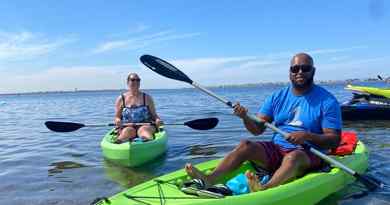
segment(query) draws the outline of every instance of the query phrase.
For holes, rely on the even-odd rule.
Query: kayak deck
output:
[[[373,87],[359,86],[347,85],[346,89],[354,91],[358,91],[358,92],[370,94],[374,95],[381,96],[388,98],[390,98],[390,89],[388,88],[379,88]]]
[[[101,201],[99,204],[109,204],[113,205],[130,204],[184,204],[211,204],[215,205],[230,204],[250,205],[255,204],[259,205],[282,204],[314,204],[329,195],[339,190],[348,184],[354,181],[354,178],[337,168],[332,168],[330,172],[313,172],[291,182],[277,187],[262,191],[234,196],[228,196],[219,199],[211,198],[203,198],[185,194],[179,190],[183,182],[190,179],[183,169],[154,179],[141,184],[113,196],[108,199],[110,203]],[[364,144],[360,140],[353,155],[342,156],[334,157],[344,164],[360,173],[364,172],[367,168],[368,164],[368,152]],[[253,170],[249,163],[244,163],[241,167],[223,178],[221,182],[222,184],[239,173],[243,173],[247,170]],[[202,163],[196,166],[206,173],[214,169],[221,159],[217,159]]]
[[[167,146],[167,134],[165,130],[161,129],[154,136],[154,140],[143,142],[139,141],[135,142],[127,142],[119,144],[112,143],[112,138],[116,135],[112,130],[107,133],[104,137],[101,142],[101,147],[103,152],[103,156],[110,161],[120,165],[130,167],[134,167],[139,166],[152,160],[166,152]]]

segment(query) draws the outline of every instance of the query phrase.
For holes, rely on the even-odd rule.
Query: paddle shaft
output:
[[[209,90],[205,88],[204,88],[195,82],[192,82],[191,85],[192,85],[196,88],[202,91],[218,100],[230,107],[233,108],[233,104],[229,101],[219,96],[218,96]]]
[[[358,173],[351,169],[334,159],[324,154],[316,149],[312,147],[310,147],[310,151],[317,156],[331,164],[335,166],[356,177],[358,176]],[[267,127],[278,133],[282,135],[286,138],[288,137],[288,133],[283,131],[272,124],[264,121],[262,121],[255,116],[253,115],[248,115],[249,118],[254,121],[258,123],[262,123]],[[231,102],[223,98],[218,96],[211,91],[204,88],[198,84],[194,82],[192,84],[194,87],[199,89],[209,95],[224,103],[225,104],[230,107],[233,108],[233,106]]]
[[[122,123],[120,127],[138,126],[149,125],[155,125],[155,123],[124,123],[123,125]],[[86,127],[98,127],[113,126],[117,126],[113,123],[108,123],[110,124],[90,124],[83,126]],[[183,123],[164,123],[161,125],[186,125]]]

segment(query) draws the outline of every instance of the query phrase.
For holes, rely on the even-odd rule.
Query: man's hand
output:
[[[248,109],[242,106],[241,106],[239,102],[238,102],[233,106],[234,110],[234,114],[241,118],[242,119],[246,118],[247,117]]]
[[[291,143],[296,144],[304,144],[307,139],[308,141],[310,134],[310,133],[302,131],[299,131],[295,132],[289,133],[288,137],[285,139]]]

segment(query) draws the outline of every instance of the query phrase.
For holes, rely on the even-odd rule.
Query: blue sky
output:
[[[209,85],[288,81],[289,60],[294,53],[305,51],[314,57],[317,69],[316,80],[333,80],[374,77],[378,74],[390,77],[390,21],[389,4],[383,0],[341,1],[253,1],[164,1],[3,1],[0,5],[0,71],[0,93],[84,89],[114,89],[125,88],[125,78],[129,72],[136,72],[141,75],[143,88],[165,88],[184,87],[184,84],[163,78],[151,72],[139,63],[139,56],[146,53],[158,56],[171,62],[200,84]]]

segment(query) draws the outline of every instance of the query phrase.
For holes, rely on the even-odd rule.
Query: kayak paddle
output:
[[[115,124],[114,123],[104,124],[90,124],[88,125],[80,123],[69,122],[51,121],[46,121],[45,124],[47,128],[53,131],[58,132],[72,132],[84,127],[96,127],[115,126]],[[197,130],[206,130],[213,129],[217,125],[219,121],[218,118],[202,118],[204,119],[199,119],[183,122],[185,123],[165,123],[162,125],[184,125]],[[149,125],[154,123],[126,123],[121,125],[122,127],[138,125]]]
[[[154,56],[148,55],[144,55],[140,57],[140,61],[146,66],[155,72],[161,75],[171,79],[177,80],[188,83],[200,90],[220,101],[233,109],[233,104],[229,101],[218,96],[209,90],[200,86],[192,80],[185,74],[177,68],[171,64],[161,59]],[[359,181],[363,184],[371,191],[377,188],[383,188],[384,184],[378,180],[370,176],[361,174],[358,173],[336,160],[326,155],[312,147],[310,147],[310,151],[317,156],[332,165],[339,168],[349,174],[355,177]],[[288,137],[288,133],[281,130],[272,124],[265,121],[262,121],[253,115],[247,115],[254,121],[260,123],[264,123],[264,125],[274,131],[279,133],[285,137]]]

